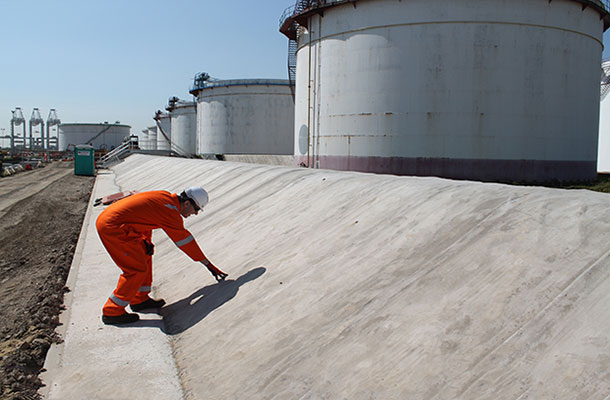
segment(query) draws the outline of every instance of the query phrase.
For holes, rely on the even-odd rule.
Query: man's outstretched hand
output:
[[[200,262],[207,268],[217,281],[222,281],[229,275],[223,272],[211,263],[209,260],[206,259]]]

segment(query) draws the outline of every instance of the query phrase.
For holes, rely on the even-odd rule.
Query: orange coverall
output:
[[[103,315],[114,316],[122,315],[125,311],[125,307],[131,303],[137,304],[147,300],[152,284],[152,256],[146,253],[145,240],[151,241],[152,230],[160,228],[169,236],[180,249],[195,261],[203,261],[205,256],[189,231],[184,228],[183,218],[180,212],[180,203],[177,195],[164,191],[150,191],[135,194],[109,205],[97,218],[96,225],[99,237],[113,260],[122,271],[116,288],[103,307]]]

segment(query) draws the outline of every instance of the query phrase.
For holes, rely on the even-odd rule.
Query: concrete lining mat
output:
[[[566,399],[605,399],[610,393],[610,246],[610,196],[600,193],[423,178],[403,177],[134,155],[112,169],[118,190],[166,189],[177,193],[189,185],[202,185],[210,192],[210,202],[203,212],[185,222],[211,261],[230,274],[226,282],[216,283],[202,265],[192,262],[161,232],[155,232],[154,292],[169,302],[163,311],[164,326],[144,321],[145,329],[156,330],[170,339],[184,398],[245,399],[475,399],[557,398]],[[114,346],[112,335],[141,329],[104,329],[110,331],[107,346]],[[135,399],[145,380],[132,382]],[[90,373],[84,360],[81,373]],[[111,293],[115,280],[104,289]],[[125,350],[126,361],[135,355]],[[113,372],[95,375],[111,378]]]

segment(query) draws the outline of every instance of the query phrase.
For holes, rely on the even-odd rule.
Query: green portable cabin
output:
[[[75,175],[82,175],[93,176],[95,173],[95,152],[93,146],[87,145],[78,145],[75,147],[74,162],[74,171]]]

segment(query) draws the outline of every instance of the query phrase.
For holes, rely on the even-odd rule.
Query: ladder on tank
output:
[[[289,84],[293,100],[295,100],[295,92],[296,70],[297,57],[296,55],[298,48],[299,25],[296,21],[292,19],[293,16],[301,13],[307,9],[318,5],[319,0],[297,0],[294,6],[289,7],[285,9],[280,19],[280,31],[284,33],[288,36],[288,51],[287,64]]]
[[[296,71],[296,67],[297,57],[296,55],[298,44],[296,40],[289,39],[288,44],[288,57],[287,62],[288,72],[289,86],[291,91],[293,102],[295,101],[295,89]]]

